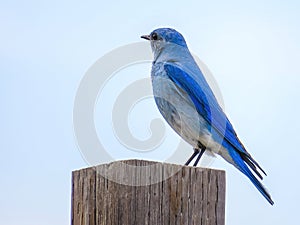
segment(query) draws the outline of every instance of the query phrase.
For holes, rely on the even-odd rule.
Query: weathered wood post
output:
[[[79,170],[72,173],[72,210],[71,208],[72,225],[172,225],[225,225],[225,171],[194,167],[190,167],[178,165],[140,160],[124,160]]]

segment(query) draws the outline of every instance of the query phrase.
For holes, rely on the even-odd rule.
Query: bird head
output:
[[[179,47],[177,46],[183,47],[187,47],[186,43],[183,36],[178,32],[174,29],[168,28],[158,28],[153,31],[148,35],[142,35],[141,38],[145,39],[150,41],[152,50],[155,55],[159,55],[167,46]]]

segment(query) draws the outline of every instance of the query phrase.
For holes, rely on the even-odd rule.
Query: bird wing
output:
[[[222,145],[226,148],[229,144],[236,150],[240,153],[242,158],[262,180],[262,177],[257,170],[256,165],[265,175],[266,173],[264,171],[245,149],[245,148],[238,138],[236,133],[232,125],[225,114],[222,109],[219,105],[213,93],[205,80],[206,79],[200,79],[200,82],[195,81],[190,75],[177,66],[171,63],[167,63],[164,65],[164,69],[167,75],[173,82],[187,93],[191,99],[194,104],[196,109],[201,116],[207,121],[216,132],[224,138]],[[204,77],[201,71],[199,70],[200,74],[198,75]],[[212,132],[213,136],[215,134]]]

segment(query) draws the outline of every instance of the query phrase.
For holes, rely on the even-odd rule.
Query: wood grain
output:
[[[183,166],[165,163],[145,161],[143,160],[125,160],[83,169],[72,172],[72,184],[71,225],[201,225],[225,225],[225,171],[204,168]]]

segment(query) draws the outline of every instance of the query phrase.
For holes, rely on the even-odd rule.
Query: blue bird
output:
[[[196,63],[189,50],[183,36],[175,30],[170,28],[160,28],[153,31],[149,34],[140,37],[150,41],[151,47],[154,55],[154,59],[152,65],[151,76],[154,98],[160,112],[169,125],[187,142],[194,148],[194,152],[185,165],[189,165],[193,159],[197,156],[193,166],[197,166],[198,163],[205,150],[213,154],[218,154],[248,177],[255,186],[272,206],[274,203],[269,193],[258,179],[263,179],[261,173],[266,174],[264,171],[246,150],[244,146],[239,139],[232,125],[218,103],[202,72]]]

